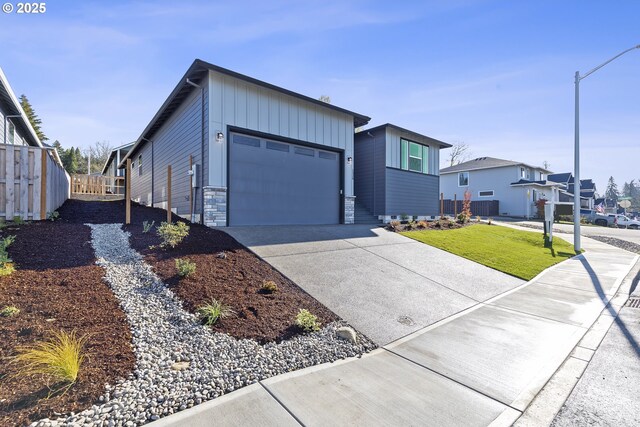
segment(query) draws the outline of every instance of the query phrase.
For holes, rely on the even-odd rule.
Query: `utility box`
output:
[[[191,177],[191,187],[194,188],[199,188],[200,176],[201,171],[200,170],[200,165],[198,164],[193,164],[191,168],[188,173]]]

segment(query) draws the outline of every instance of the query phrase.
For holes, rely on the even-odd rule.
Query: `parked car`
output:
[[[589,223],[601,226],[613,226],[615,223],[615,218],[608,215],[598,213],[594,211],[589,211],[581,210],[581,217],[584,218],[587,223]]]
[[[624,215],[620,214],[609,214],[608,216],[614,218],[614,223],[620,227],[623,227],[633,229],[640,229],[640,221],[632,219]]]

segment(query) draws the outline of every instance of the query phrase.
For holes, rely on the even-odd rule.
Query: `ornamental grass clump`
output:
[[[189,233],[190,227],[183,222],[171,223],[166,222],[162,222],[160,226],[156,228],[158,236],[162,238],[163,242],[159,245],[164,248],[169,247],[174,248],[183,241],[183,240]]]
[[[148,233],[154,225],[155,223],[155,221],[147,222],[149,221],[143,221],[143,233]]]
[[[20,313],[20,309],[14,306],[6,306],[1,310],[0,311],[0,317],[12,317],[17,315]]]
[[[298,314],[296,316],[295,321],[296,325],[306,332],[314,332],[320,330],[321,324],[318,320],[317,316],[314,315],[306,309],[300,309]]]
[[[197,310],[197,314],[203,324],[207,326],[211,326],[215,324],[218,320],[230,317],[235,315],[235,311],[229,306],[213,298],[209,303],[199,307]]]
[[[75,331],[68,333],[59,330],[49,341],[36,343],[32,345],[18,348],[18,354],[13,361],[20,365],[18,375],[25,376],[42,375],[58,383],[65,383],[69,386],[75,383],[84,360],[86,356],[84,352],[87,336],[77,337]]]
[[[196,272],[196,264],[187,259],[176,259],[175,262],[177,271],[179,276],[184,278]]]

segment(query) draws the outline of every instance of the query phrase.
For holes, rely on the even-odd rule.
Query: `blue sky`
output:
[[[329,94],[334,104],[372,117],[371,127],[388,121],[450,143],[463,142],[469,145],[473,157],[491,156],[537,164],[548,161],[555,172],[573,170],[574,72],[585,72],[623,50],[640,43],[640,2],[632,0],[611,2],[599,1],[339,1],[69,1],[49,1],[44,15],[0,14],[0,64],[17,94],[26,93],[43,122],[43,130],[52,140],[57,139],[65,146],[87,146],[97,140],[105,140],[116,146],[136,139],[193,60],[198,58],[313,97]],[[581,82],[582,177],[593,177],[602,193],[611,174],[622,188],[622,182],[640,178],[640,50],[632,51]]]

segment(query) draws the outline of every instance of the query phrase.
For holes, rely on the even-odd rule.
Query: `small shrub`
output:
[[[186,236],[188,236],[190,227],[183,222],[172,223],[162,222],[160,226],[156,228],[158,236],[162,238],[163,242],[159,245],[164,248],[169,247],[174,248],[183,241]]]
[[[488,225],[492,225],[492,218],[488,218]]]
[[[13,221],[13,225],[18,225],[16,226],[24,225],[25,223],[25,222],[21,216],[14,216]]]
[[[420,229],[424,229],[428,228],[429,225],[427,221],[423,220],[421,220],[417,222],[417,228]]]
[[[407,214],[402,214],[400,215],[401,221],[407,221],[409,217]]]
[[[18,348],[18,354],[14,359],[18,364],[22,365],[19,370],[19,375],[29,376],[34,375],[44,375],[58,382],[63,382],[71,385],[75,382],[85,357],[84,348],[87,338],[87,336],[77,337],[75,331],[68,334],[63,330],[54,334],[53,338],[48,341],[36,343],[31,346],[23,347]]]
[[[402,225],[400,221],[394,220],[389,223],[388,228],[392,231],[393,231],[397,232],[402,230]]]
[[[147,221],[143,221],[143,233],[148,233],[154,225],[155,224],[155,220],[150,223]]]
[[[314,315],[306,309],[300,309],[298,314],[296,316],[295,322],[297,326],[304,330],[306,332],[314,332],[320,329],[321,325],[316,316]]]
[[[405,230],[409,231],[414,230],[417,228],[417,222],[412,220],[408,222],[405,228]]]
[[[13,306],[7,306],[0,310],[0,317],[12,317],[17,315],[21,312],[20,311],[17,307]]]
[[[186,277],[196,272],[196,264],[187,259],[176,259],[175,262],[176,268],[180,277]]]
[[[7,250],[7,247],[12,244],[15,240],[15,236],[11,235],[4,238],[0,240],[0,276],[5,276],[9,275],[15,271],[15,268],[11,258],[10,260]]]
[[[269,281],[264,281],[260,289],[261,292],[264,293],[270,294],[274,293],[278,291],[278,287],[276,283],[274,281],[268,280]]]
[[[54,212],[49,212],[47,215],[47,220],[54,221],[55,221],[60,218],[58,217],[60,216],[58,211],[52,211]]]
[[[471,199],[472,195],[470,191],[468,190],[467,189],[464,193],[463,205],[463,209],[462,210],[461,215],[463,215],[465,219],[462,223],[467,223],[472,216],[471,207]]]
[[[218,320],[230,317],[235,315],[235,311],[229,306],[220,302],[213,298],[210,302],[202,306],[197,309],[197,313],[200,319],[204,325],[210,326],[215,324]]]
[[[481,216],[477,215],[476,218],[476,222],[479,223],[481,222]]]
[[[0,249],[2,250],[6,250],[6,248],[15,242],[16,236],[14,235],[9,235],[0,240]]]
[[[545,216],[545,207],[547,200],[548,199],[543,198],[539,198],[535,203],[536,208],[537,210],[536,214],[538,218],[544,218]]]

